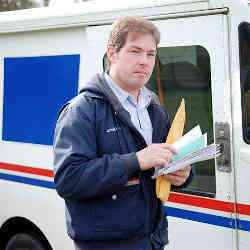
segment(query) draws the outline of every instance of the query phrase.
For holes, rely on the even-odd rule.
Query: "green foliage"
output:
[[[0,10],[1,12],[4,11],[18,10],[32,8],[41,6],[38,3],[33,0],[0,0]]]

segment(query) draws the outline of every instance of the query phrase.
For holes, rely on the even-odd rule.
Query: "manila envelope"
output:
[[[182,101],[173,121],[167,137],[166,143],[172,144],[173,143],[182,136],[185,123],[185,101],[182,97]],[[162,176],[158,176],[156,180],[156,193],[157,197],[161,200],[163,204],[168,200],[169,195],[171,187],[171,183]]]

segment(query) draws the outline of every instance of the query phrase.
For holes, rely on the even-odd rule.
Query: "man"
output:
[[[168,241],[166,216],[164,210],[155,194],[155,181],[151,177],[156,166],[165,165],[172,161],[173,155],[177,153],[174,147],[164,142],[170,127],[169,115],[158,102],[153,93],[144,87],[150,77],[154,67],[157,48],[160,38],[159,30],[150,22],[142,18],[134,17],[125,17],[117,20],[112,27],[107,48],[107,56],[109,64],[108,73],[98,74],[81,90],[79,95],[67,104],[60,113],[55,132],[54,145],[55,184],[59,195],[65,199],[68,234],[74,241],[76,249],[87,250],[97,249],[118,250],[162,250]],[[183,187],[191,181],[192,173],[189,166],[181,170],[165,176],[173,185]]]

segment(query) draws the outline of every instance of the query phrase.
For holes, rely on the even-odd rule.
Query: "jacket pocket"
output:
[[[100,198],[91,204],[92,208],[92,213],[93,219],[95,226],[95,231],[114,231],[112,232],[121,231],[130,231],[133,235],[134,231],[138,233],[142,231],[144,226],[146,214],[146,202],[140,187],[140,185],[134,185],[130,186],[126,186],[121,190],[111,195]]]

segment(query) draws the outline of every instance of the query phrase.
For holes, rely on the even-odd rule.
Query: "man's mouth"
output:
[[[137,71],[134,73],[140,75],[144,76],[148,76],[148,72],[142,71]]]

